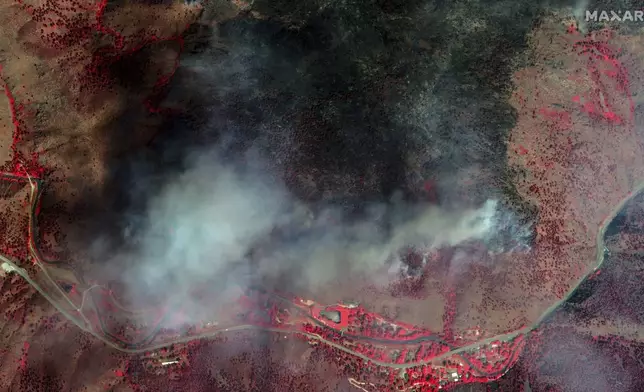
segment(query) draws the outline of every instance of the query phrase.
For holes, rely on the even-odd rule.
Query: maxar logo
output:
[[[597,10],[591,11],[586,10],[586,21],[615,21],[619,22],[626,21],[644,21],[644,11],[640,10],[632,11],[602,11],[598,12]]]

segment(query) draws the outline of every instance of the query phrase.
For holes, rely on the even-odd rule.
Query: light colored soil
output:
[[[610,59],[597,60],[573,50],[573,44],[583,38],[578,34],[564,34],[565,25],[552,23],[544,26],[534,33],[532,41],[533,58],[544,60],[533,67],[522,70],[515,75],[516,90],[512,102],[519,113],[519,121],[512,133],[508,153],[510,164],[526,171],[526,180],[517,182],[520,195],[533,200],[539,207],[539,216],[536,257],[525,270],[549,277],[534,284],[523,284],[508,288],[508,295],[525,298],[525,315],[538,314],[550,304],[553,298],[561,298],[596,262],[596,237],[599,227],[610,212],[639,183],[644,180],[644,170],[641,137],[631,117],[631,99],[641,88],[641,70],[634,59],[641,50],[632,51],[636,47],[631,38],[597,34],[595,39],[604,42],[616,52],[621,49],[625,51],[619,62],[629,74],[626,92],[620,92],[619,82],[610,74],[620,70]],[[606,120],[591,120],[576,97],[593,103],[596,111],[610,105],[614,113],[625,120],[621,126]],[[596,67],[602,75],[593,81],[588,66]],[[567,113],[566,119],[556,121],[552,116],[554,112]],[[531,185],[537,185],[539,194],[530,190]],[[531,295],[529,302],[526,294]]]
[[[617,68],[607,60],[592,63],[604,74],[594,82],[589,75],[589,56],[577,54],[572,45],[583,37],[578,34],[566,34],[567,24],[552,20],[534,33],[531,40],[530,60],[536,65],[518,70],[514,76],[515,88],[511,100],[519,115],[517,124],[511,133],[508,154],[510,166],[523,172],[525,176],[516,178],[519,194],[539,207],[537,245],[531,254],[508,254],[497,256],[489,266],[479,266],[474,262],[467,273],[456,278],[457,306],[454,330],[461,331],[479,325],[487,336],[520,328],[536,321],[548,307],[563,297],[596,262],[596,236],[603,219],[644,177],[644,158],[640,135],[630,119],[630,99],[642,85],[637,78],[641,73],[638,65],[640,38],[613,37],[604,40],[616,50],[620,48],[625,52],[619,59],[630,74],[629,93],[620,93],[616,79],[606,75]],[[437,284],[428,284],[425,290],[426,300],[395,299],[385,290],[374,292],[367,289],[368,285],[353,277],[349,277],[333,286],[332,290],[316,293],[318,301],[334,302],[349,298],[359,300],[370,310],[381,312],[384,306],[395,308],[398,320],[425,326],[440,331],[445,303],[443,283],[450,283],[441,277]],[[614,125],[605,120],[592,120],[574,100],[575,96],[589,96],[601,90],[603,98],[596,94],[596,108],[602,108],[602,101],[611,105],[615,114],[625,119],[625,125]],[[553,111],[567,117],[562,122],[553,117]],[[533,184],[539,188],[538,194],[529,190]],[[566,150],[569,137],[574,149]]]
[[[31,20],[29,14],[14,1],[0,0],[0,110],[0,164],[5,164],[13,158],[10,149],[15,131],[8,98],[4,95],[4,84],[9,88],[18,105],[25,106],[19,117],[24,120],[22,140],[17,147],[26,156],[39,152],[41,164],[52,171],[47,191],[59,199],[74,202],[89,186],[99,190],[104,176],[105,151],[103,138],[110,133],[109,125],[124,103],[121,91],[93,95],[86,93],[82,94],[83,105],[75,105],[70,101],[80,93],[73,88],[79,86],[81,70],[91,59],[90,47],[79,45],[63,51],[43,42],[40,30],[49,33],[49,28]],[[44,390],[77,391],[131,390],[122,376],[118,377],[116,371],[124,367],[126,358],[62,319],[55,320],[57,312],[45,299],[14,273],[0,279],[0,332],[2,339],[0,350],[0,391]],[[129,28],[120,30],[125,36],[146,30],[148,36],[154,34],[159,38],[180,34],[196,16],[196,9],[176,2],[172,7],[130,4],[117,12],[107,13],[103,24],[119,30],[119,25],[136,26],[137,32]],[[0,187],[0,231],[2,238],[0,246],[26,249],[25,224],[28,187],[13,195],[5,194],[4,181]],[[166,53],[159,53],[168,60],[158,62],[170,69],[175,58]],[[99,2],[87,2],[91,7],[87,12],[91,19]],[[40,6],[40,2],[24,1],[25,5]],[[67,61],[71,52],[77,63]],[[23,238],[22,245],[13,240]],[[132,41],[131,45],[142,43]]]

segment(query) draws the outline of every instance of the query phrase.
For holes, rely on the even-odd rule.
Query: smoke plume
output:
[[[253,4],[253,12],[217,23],[206,19],[186,37],[186,49],[164,103],[184,112],[167,120],[158,136],[146,146],[114,161],[114,179],[125,205],[117,218],[120,240],[92,234],[94,259],[105,260],[99,270],[124,282],[134,298],[185,298],[184,304],[191,303],[192,293],[200,286],[216,287],[222,299],[254,286],[296,291],[303,287],[314,290],[343,277],[359,276],[386,285],[399,252],[411,246],[426,250],[483,240],[493,252],[530,248],[531,220],[517,213],[504,199],[500,178],[505,174],[505,134],[513,124],[514,115],[503,90],[509,92],[511,57],[525,44],[516,38],[527,32],[540,6],[516,5],[518,15],[498,6],[485,12],[480,4],[448,10],[424,1],[410,2],[403,7],[347,5],[320,6],[311,1],[298,8],[260,1]],[[480,46],[481,36],[494,37],[485,48]],[[468,29],[460,28],[465,20],[472,20]],[[218,13],[207,9],[204,18]]]
[[[117,253],[111,265],[128,265],[122,272],[132,294],[160,299],[171,295],[173,299],[184,298],[184,304],[193,302],[190,297],[193,290],[200,285],[216,286],[223,294],[229,290],[242,291],[258,282],[265,286],[280,282],[291,282],[289,289],[321,287],[342,277],[358,274],[369,276],[385,269],[397,252],[410,244],[430,249],[442,246],[453,246],[467,241],[489,237],[494,229],[496,202],[490,200],[479,208],[447,209],[435,205],[397,201],[370,204],[361,218],[349,217],[337,206],[320,206],[313,217],[310,208],[291,194],[277,176],[264,167],[266,160],[252,150],[246,151],[237,162],[225,161],[217,149],[208,149],[194,155],[184,172],[178,174],[151,198],[139,229],[133,230],[128,239],[129,247]]]

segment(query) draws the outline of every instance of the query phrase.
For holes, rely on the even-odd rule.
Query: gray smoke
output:
[[[325,11],[313,2],[296,9],[262,1],[255,5],[260,16],[244,16],[225,23],[207,23],[215,29],[204,33],[205,51],[183,58],[176,88],[170,91],[169,103],[190,102],[196,121],[177,126],[188,142],[170,140],[162,154],[190,156],[181,172],[160,173],[164,185],[152,195],[146,183],[143,194],[132,198],[148,201],[126,232],[127,246],[107,252],[109,268],[125,282],[132,297],[171,298],[200,317],[218,304],[199,302],[195,293],[205,286],[220,305],[252,286],[296,291],[304,287],[312,291],[340,278],[362,277],[384,286],[397,277],[396,268],[401,269],[398,253],[410,246],[426,250],[483,240],[500,252],[514,248],[514,242],[499,241],[499,232],[512,239],[529,234],[531,227],[521,230],[514,214],[496,202],[503,196],[491,185],[505,166],[504,132],[512,126],[510,107],[496,90],[506,90],[507,64],[492,73],[489,67],[498,65],[498,49],[506,50],[516,42],[516,32],[498,28],[497,18],[515,19],[505,8],[495,7],[491,15],[484,15],[479,8],[459,7],[459,18],[446,19],[422,1],[396,11],[357,4],[336,5]],[[396,197],[393,188],[418,196],[427,180],[437,184],[441,200],[423,204],[423,197]],[[359,200],[358,215],[331,202],[350,197]],[[480,48],[481,33],[501,39],[497,44]],[[294,186],[284,175],[289,169],[301,174]],[[522,26],[536,11],[529,6],[523,19],[512,22]],[[477,22],[464,31],[459,20],[471,20],[477,14]],[[375,28],[383,20],[400,21],[382,26],[388,33]],[[487,84],[473,78],[477,73],[489,79]],[[144,181],[145,174],[136,173],[132,177]],[[473,57],[464,62],[460,52]],[[206,140],[195,147],[192,139]],[[221,134],[232,135],[222,142]]]
[[[227,163],[216,149],[195,154],[187,170],[176,176],[151,201],[144,218],[144,229],[130,237],[131,247],[113,257],[121,262],[109,264],[129,265],[123,273],[132,294],[158,298],[171,297],[175,301],[199,307],[191,297],[193,290],[204,285],[217,287],[218,299],[224,302],[223,293],[238,294],[256,281],[269,282],[283,280],[297,282],[297,286],[319,287],[348,274],[372,275],[386,267],[396,253],[411,244],[429,249],[444,246],[451,246],[492,235],[497,202],[489,201],[479,208],[446,210],[433,205],[409,204],[402,201],[372,205],[365,217],[349,220],[340,209],[329,206],[320,209],[313,215],[306,206],[291,195],[256,150],[248,150],[242,163]],[[191,313],[208,313],[194,308]]]
[[[589,8],[590,0],[578,0],[575,4],[572,12],[574,17],[577,22],[578,28],[581,31],[586,32],[587,30],[586,11],[593,11]]]

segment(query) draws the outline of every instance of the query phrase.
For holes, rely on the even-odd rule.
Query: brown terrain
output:
[[[606,216],[644,180],[644,151],[632,111],[640,92],[642,38],[618,36],[604,31],[586,39],[566,22],[555,18],[534,30],[525,63],[515,72],[515,89],[509,98],[518,113],[518,122],[509,139],[508,156],[518,193],[539,209],[536,246],[529,254],[501,254],[485,264],[473,262],[466,271],[444,272],[439,256],[434,260],[435,272],[430,274],[418,299],[400,298],[400,291],[377,289],[354,275],[316,292],[296,294],[330,304],[349,299],[385,316],[440,332],[450,328],[455,334],[478,325],[486,338],[534,324],[550,306],[565,296],[597,264],[596,236]],[[3,1],[0,5],[0,78],[5,94],[0,97],[0,161],[6,161],[5,170],[30,175],[35,152],[48,184],[41,209],[42,235],[56,231],[57,237],[44,237],[45,251],[51,256],[66,255],[82,261],[81,244],[66,243],[65,231],[84,227],[72,218],[76,208],[101,191],[106,159],[150,139],[163,110],[154,105],[155,91],[172,73],[183,46],[180,36],[197,16],[197,6],[129,4],[111,9],[94,2],[69,1],[67,9],[54,2]],[[0,391],[131,390],[144,384],[130,374],[150,373],[144,358],[120,353],[76,328],[16,274],[7,274],[2,280],[2,334]],[[220,390],[251,390],[250,383],[263,383],[267,367],[277,368],[289,381],[274,390],[310,390],[320,384],[319,390],[349,390],[349,381],[336,377],[336,365],[331,361],[313,360],[321,354],[304,342],[291,341],[278,334],[261,335],[264,342],[282,341],[266,345],[262,357],[248,357],[247,352],[257,339],[232,335],[188,346],[191,377],[182,379],[180,370],[169,380],[164,370],[157,376],[144,376],[148,391],[187,388],[200,391],[215,382]],[[26,261],[29,184],[0,186],[0,231],[3,254]],[[133,96],[129,90],[110,88],[101,77],[102,65],[94,55],[99,48],[112,48],[115,63],[143,47],[150,48],[149,70],[141,76],[144,86]],[[128,105],[139,105],[140,133],[123,143],[104,140],[119,134],[112,119]],[[76,30],[68,26],[88,26],[108,32],[100,39],[80,28]],[[616,329],[617,325],[597,321],[599,335]],[[641,333],[619,325],[620,331],[630,338],[641,340]],[[236,9],[233,5],[221,12],[222,18],[234,16]],[[59,25],[71,17],[77,18],[61,32]],[[67,205],[49,205],[48,200],[66,201]],[[454,316],[445,314],[450,305],[455,307]]]
[[[551,21],[534,31],[525,61],[536,65],[516,70],[511,101],[519,115],[517,125],[511,133],[508,145],[508,156],[518,193],[539,209],[536,246],[530,254],[504,254],[494,257],[490,266],[473,264],[470,270],[458,276],[450,276],[437,265],[435,276],[430,276],[424,288],[423,299],[397,299],[395,292],[375,292],[355,283],[353,276],[314,296],[318,301],[331,303],[350,298],[363,302],[372,310],[406,322],[441,330],[445,301],[451,283],[456,289],[455,332],[479,325],[489,335],[510,331],[532,324],[554,303],[565,296],[597,263],[596,235],[606,216],[644,180],[644,159],[641,133],[635,126],[633,113],[636,93],[643,87],[639,80],[641,62],[638,58],[639,37],[622,37],[604,31],[586,39],[570,26],[571,21]],[[619,59],[601,57],[607,51],[622,53]]]

